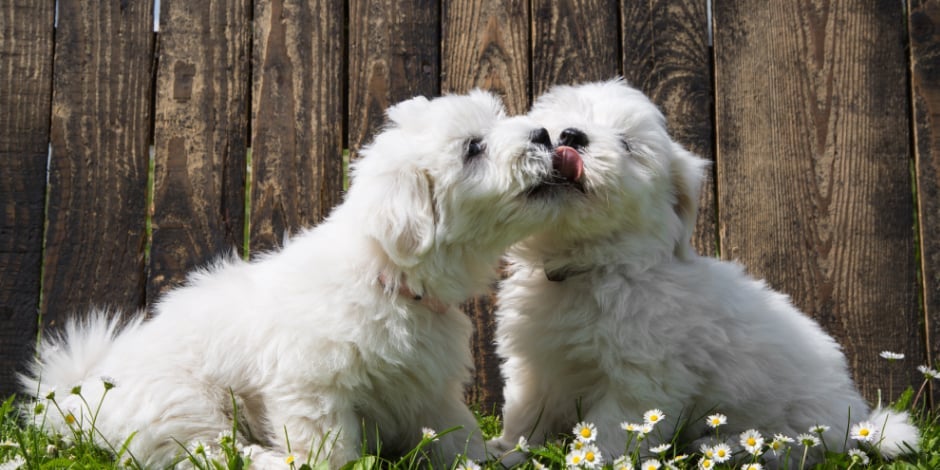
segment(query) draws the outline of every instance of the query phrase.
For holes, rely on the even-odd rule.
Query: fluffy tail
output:
[[[64,328],[49,338],[44,339],[26,373],[19,376],[21,389],[26,395],[41,398],[56,390],[67,394],[70,389],[91,377],[97,364],[108,354],[116,336],[122,329],[120,315],[112,315],[105,311],[92,311],[85,319],[72,318],[65,323]],[[135,327],[142,320],[133,320],[126,328]]]
[[[883,456],[889,459],[893,459],[901,455],[918,451],[920,438],[919,429],[911,423],[909,414],[879,407],[872,411],[869,420],[875,427],[881,431],[880,438],[877,446]]]

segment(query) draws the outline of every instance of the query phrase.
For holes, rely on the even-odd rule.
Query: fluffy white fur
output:
[[[472,363],[469,345],[472,323],[455,307],[436,313],[428,300],[452,306],[487,287],[493,281],[496,262],[510,244],[521,239],[553,212],[555,199],[535,196],[531,191],[551,178],[552,160],[548,135],[525,117],[507,118],[497,97],[478,90],[467,95],[405,101],[388,110],[389,124],[353,164],[353,182],[344,200],[321,225],[297,235],[281,249],[247,263],[233,257],[190,275],[186,285],[168,292],[152,309],[153,318],[144,322],[142,315],[124,325],[100,312],[66,324],[61,335],[41,345],[36,362],[22,379],[24,391],[41,399],[54,392],[56,404],[48,404],[48,423],[65,436],[72,434],[57,407],[87,431],[104,390],[102,378],[117,385],[104,397],[94,425],[99,435],[117,448],[133,433],[129,451],[147,466],[161,468],[177,461],[183,446],[195,440],[210,444],[232,427],[236,408],[241,442],[250,448],[256,468],[286,467],[287,436],[299,464],[325,440],[332,469],[361,454],[363,441],[374,449],[378,432],[383,452],[407,451],[420,441],[423,426],[439,430],[463,426],[435,442],[433,453],[446,462],[463,453],[482,459],[483,445],[476,421],[463,402],[464,385],[469,381]],[[79,385],[83,399],[69,391]]]
[[[817,424],[832,426],[824,435],[830,449],[842,449],[849,424],[869,420],[884,429],[881,451],[891,457],[918,443],[918,434],[905,415],[876,410],[873,414],[853,384],[838,344],[783,295],[747,275],[740,265],[695,255],[690,245],[705,162],[669,139],[661,112],[640,92],[617,80],[608,82],[556,87],[537,100],[529,115],[548,129],[555,144],[575,147],[583,160],[582,188],[569,185],[561,217],[549,227],[511,248],[508,277],[499,290],[496,338],[505,380],[504,435],[491,444],[503,450],[512,448],[520,435],[538,443],[547,435],[570,433],[577,420],[577,403],[586,421],[596,424],[600,448],[610,459],[624,452],[626,433],[619,427],[622,421],[641,422],[644,411],[659,407],[667,416],[655,434],[671,438],[679,420],[689,420],[683,432],[683,442],[693,442],[711,434],[703,419],[710,412],[723,412],[729,419],[720,434],[737,442],[737,434],[753,427],[769,437],[778,432],[793,437]]]

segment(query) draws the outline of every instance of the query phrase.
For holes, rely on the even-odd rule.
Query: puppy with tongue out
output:
[[[619,428],[622,422],[640,423],[646,410],[659,410],[655,433],[648,434],[647,445],[670,441],[680,452],[697,450],[715,436],[700,417],[716,411],[728,416],[721,435],[734,436],[752,427],[766,436],[778,433],[794,436],[819,423],[830,427],[823,435],[830,450],[844,450],[849,423],[869,420],[881,432],[880,455],[893,456],[918,443],[917,432],[904,414],[869,409],[852,382],[837,343],[782,295],[747,275],[738,264],[697,256],[690,245],[696,217],[699,188],[706,163],[670,140],[662,114],[643,93],[617,81],[555,87],[536,101],[529,116],[546,128],[554,145],[550,183],[566,189],[546,192],[558,210],[541,231],[510,248],[507,275],[498,294],[496,341],[505,381],[504,434],[488,444],[491,452],[511,451],[523,435],[535,446],[550,437],[587,431],[596,440],[587,445],[581,459],[608,462],[625,452],[628,433]],[[763,457],[769,468],[785,464],[769,454]],[[809,451],[809,460],[821,458],[821,447]],[[582,420],[595,425],[594,430],[577,424]],[[736,455],[749,455],[738,447]],[[514,452],[503,463],[518,457]]]

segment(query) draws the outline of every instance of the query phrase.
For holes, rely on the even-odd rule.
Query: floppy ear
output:
[[[691,259],[694,254],[691,244],[691,240],[694,233],[698,209],[699,194],[703,178],[703,172],[709,163],[685,150],[680,145],[673,143],[673,158],[670,164],[670,176],[675,197],[674,209],[682,225],[682,231],[674,252],[679,259],[686,260]]]
[[[368,218],[367,229],[370,234],[377,239],[392,261],[399,266],[408,267],[417,264],[420,256],[428,252],[433,244],[436,221],[431,181],[424,172],[412,168],[400,170],[395,176],[392,184],[387,185],[384,192],[378,194],[377,207],[378,211]]]

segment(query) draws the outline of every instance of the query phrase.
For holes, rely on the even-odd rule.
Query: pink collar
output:
[[[411,300],[420,303],[433,312],[442,315],[448,311],[449,305],[437,299],[416,294],[407,286],[405,282],[400,282],[398,290],[398,294]],[[383,273],[380,273],[377,279],[380,285],[384,288],[387,286],[386,277]]]

